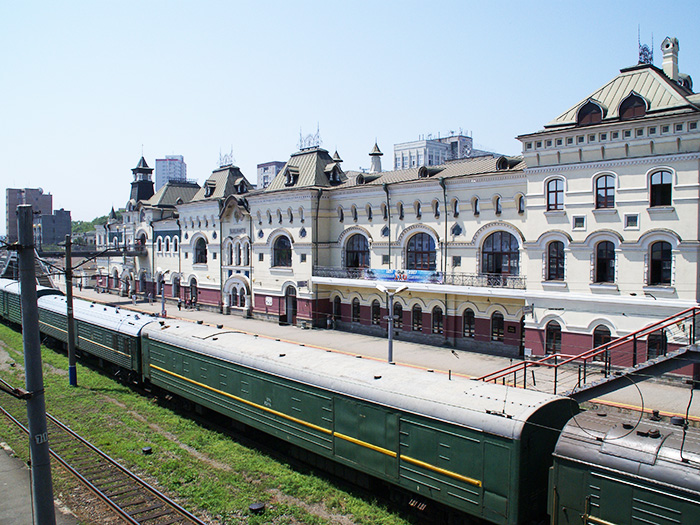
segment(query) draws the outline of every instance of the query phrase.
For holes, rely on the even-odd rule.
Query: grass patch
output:
[[[68,368],[67,356],[42,346],[42,354],[47,410],[122,464],[153,481],[190,510],[198,514],[204,512],[220,523],[279,524],[309,524],[344,523],[402,525],[410,522],[388,510],[332,485],[322,478],[298,471],[180,415],[102,374],[77,363],[78,387],[70,387],[65,372]],[[14,386],[24,386],[22,335],[0,324],[0,377]],[[28,456],[28,442],[4,418],[0,418],[0,440],[6,441],[25,461]],[[254,502],[264,502],[268,507],[262,516],[249,515],[248,506]],[[54,485],[57,493],[71,484],[54,470]],[[145,456],[140,452],[143,446],[152,446],[154,455]],[[0,401],[4,405],[10,396],[3,395]]]

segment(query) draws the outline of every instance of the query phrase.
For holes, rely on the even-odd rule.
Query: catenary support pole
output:
[[[31,205],[21,205],[17,207],[18,216],[19,258],[22,316],[22,328],[26,376],[25,383],[30,396],[27,402],[27,408],[30,443],[33,513],[37,524],[55,524],[55,516],[47,426],[46,422],[45,399],[43,382],[35,270],[33,228],[33,217]]]
[[[69,366],[69,382],[70,386],[77,386],[76,354],[75,349],[75,332],[73,304],[73,283],[71,234],[67,234],[65,240],[65,255],[66,259],[65,264],[66,295],[67,313],[67,338]]]

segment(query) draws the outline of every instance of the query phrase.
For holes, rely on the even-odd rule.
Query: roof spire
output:
[[[638,41],[639,57],[638,64],[653,64],[653,33],[652,36],[652,42],[651,47],[645,44],[643,45],[641,44],[640,31],[640,25],[638,25]]]

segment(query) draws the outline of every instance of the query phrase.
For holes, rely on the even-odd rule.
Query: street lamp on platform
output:
[[[393,365],[393,337],[394,321],[393,302],[394,296],[407,289],[407,285],[404,284],[393,290],[389,290],[381,284],[375,284],[376,288],[387,295],[387,302],[388,314],[385,318],[388,322],[388,363]]]

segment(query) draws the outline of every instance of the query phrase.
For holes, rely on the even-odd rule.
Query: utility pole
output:
[[[17,209],[18,221],[20,286],[22,314],[22,329],[26,375],[25,384],[28,392],[27,409],[30,443],[33,513],[37,524],[55,524],[55,515],[47,425],[46,421],[45,400],[42,369],[35,267],[35,250],[33,234],[33,217],[31,205],[19,205]]]
[[[65,240],[65,255],[66,259],[65,266],[66,293],[67,315],[67,338],[69,366],[69,382],[70,386],[77,386],[76,354],[75,349],[75,339],[73,301],[73,281],[72,258],[71,234],[67,234]]]

